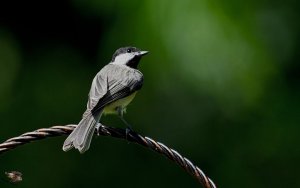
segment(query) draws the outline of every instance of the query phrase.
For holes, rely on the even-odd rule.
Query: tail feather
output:
[[[93,116],[91,114],[80,121],[78,125],[68,137],[65,141],[63,145],[63,149],[64,151],[68,151],[74,147],[79,150],[80,153],[83,153],[89,149],[90,145],[95,129],[97,123],[99,119],[100,118],[96,118]]]

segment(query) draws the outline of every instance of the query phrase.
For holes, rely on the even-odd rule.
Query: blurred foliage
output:
[[[133,45],[151,52],[141,61],[140,68],[145,77],[144,86],[128,109],[126,118],[133,126],[136,131],[154,138],[176,149],[200,166],[206,174],[212,178],[219,187],[300,187],[299,178],[300,109],[299,20],[299,3],[295,1],[208,1],[202,0],[170,1],[162,0],[128,1],[75,0],[66,2],[54,1],[21,2],[17,4],[1,2],[0,9],[0,123],[1,140],[38,128],[78,122],[85,109],[89,87],[94,76],[103,66],[109,62],[114,51],[119,47]],[[109,138],[95,138],[89,151],[82,155],[75,151],[64,153],[61,149],[64,137],[41,141],[21,147],[2,156],[0,171],[20,170],[23,174],[23,181],[17,186],[25,187],[124,187],[198,187],[197,182],[175,165],[157,154],[132,144]],[[104,116],[101,121],[107,125],[123,127],[119,119],[113,116]],[[9,187],[9,185],[0,182],[0,187]]]

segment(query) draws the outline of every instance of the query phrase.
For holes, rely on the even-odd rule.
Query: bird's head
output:
[[[147,51],[142,51],[139,49],[135,47],[124,47],[117,49],[113,56],[111,62],[112,64],[125,65],[136,69],[142,56],[146,55],[149,52]]]

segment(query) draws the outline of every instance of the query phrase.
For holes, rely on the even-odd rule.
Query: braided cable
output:
[[[175,150],[168,147],[163,144],[152,139],[148,137],[145,137],[133,131],[127,132],[123,129],[105,126],[106,125],[101,125],[99,129],[95,134],[113,137],[121,139],[126,139],[127,141],[135,143],[151,149],[152,150],[163,155],[169,159],[173,161],[180,166],[187,172],[191,175],[205,188],[217,188],[213,181],[204,174],[202,170],[191,162],[191,161],[184,157]],[[25,133],[19,136],[11,138],[0,144],[0,155],[19,146],[38,140],[47,138],[52,137],[70,134],[76,125],[71,125],[59,126],[53,126],[49,128],[43,128],[30,132]]]

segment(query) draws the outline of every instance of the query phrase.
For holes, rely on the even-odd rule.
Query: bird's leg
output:
[[[96,131],[98,137],[100,134],[100,128],[102,125],[102,124],[98,122],[96,125]]]
[[[120,118],[127,127],[126,128],[126,138],[127,140],[127,135],[128,135],[131,130],[132,132],[132,128],[130,124],[124,119],[123,114],[123,108],[121,107],[117,107],[117,110],[119,118]]]

